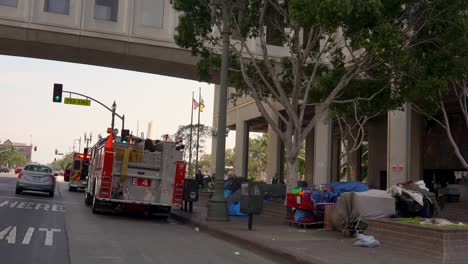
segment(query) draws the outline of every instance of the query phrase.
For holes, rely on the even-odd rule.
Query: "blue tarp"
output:
[[[299,222],[304,218],[302,217],[313,215],[313,212],[311,211],[303,210],[299,209],[296,209],[294,215],[295,222]]]
[[[240,212],[240,202],[235,202],[237,203],[227,203],[227,207],[229,215],[232,216],[243,216],[248,215]],[[232,191],[230,190],[224,190],[224,198],[226,198],[232,195]]]
[[[367,191],[369,190],[368,185],[363,183],[359,181],[352,181],[348,182],[336,182],[325,185],[331,188],[333,192],[337,193],[339,197],[339,195],[344,192],[362,192]]]

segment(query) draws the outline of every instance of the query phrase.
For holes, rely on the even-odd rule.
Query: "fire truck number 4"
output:
[[[17,230],[16,226],[8,226],[8,227],[1,231],[0,232],[0,242],[1,240],[5,240],[10,244],[16,244],[16,242],[20,243],[23,245],[29,245],[30,242],[36,229],[34,227],[30,227],[28,228],[24,237],[21,241],[17,240]],[[45,238],[44,245],[47,246],[52,246],[53,244],[54,233],[59,232],[61,232],[61,229],[60,229],[59,229],[37,228],[38,232],[45,232]]]
[[[132,185],[139,186],[150,187],[151,185],[151,181],[150,179],[134,178],[132,180]]]

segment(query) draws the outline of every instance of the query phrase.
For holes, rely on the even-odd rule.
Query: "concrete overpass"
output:
[[[197,59],[191,56],[189,51],[177,47],[174,41],[174,34],[177,21],[177,15],[170,4],[169,0],[153,0],[149,1],[141,0],[100,1],[90,0],[0,0],[0,54],[96,65],[196,80],[195,67]]]

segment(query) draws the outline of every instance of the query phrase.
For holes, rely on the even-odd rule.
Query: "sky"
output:
[[[212,126],[213,115],[214,85],[189,80],[144,73],[87,65],[0,55],[0,142],[10,139],[14,142],[32,144],[38,148],[32,155],[33,162],[48,163],[61,156],[55,156],[55,149],[62,153],[72,152],[74,146],[78,150],[78,138],[82,139],[81,147],[84,147],[84,133],[93,135],[92,144],[96,142],[98,134],[106,135],[106,128],[111,126],[111,113],[93,101],[90,107],[52,103],[53,83],[63,83],[63,90],[85,94],[98,100],[110,107],[115,99],[119,115],[125,114],[125,126],[136,134],[138,122],[140,131],[146,134],[149,121],[154,123],[155,134],[158,139],[165,134],[175,134],[179,125],[185,125],[190,123],[192,92],[198,97],[199,86],[206,107],[200,118],[202,124]],[[226,148],[234,148],[235,130],[228,135]],[[206,154],[211,152],[211,140],[208,140],[205,150]],[[121,128],[120,119],[116,118],[116,128]],[[197,120],[197,116],[194,112],[194,124]],[[64,93],[64,97],[70,96]]]

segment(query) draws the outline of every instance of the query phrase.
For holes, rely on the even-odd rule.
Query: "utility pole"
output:
[[[84,140],[86,143],[86,148],[88,148],[90,143],[91,143],[92,139],[92,131],[89,136],[90,137],[87,137],[87,133],[85,132],[84,136]]]
[[[217,134],[216,167],[214,186],[214,193],[209,202],[207,217],[207,221],[214,222],[225,222],[229,221],[229,216],[227,211],[226,202],[223,191],[224,187],[225,148],[226,138],[226,115],[227,99],[228,79],[229,57],[230,34],[231,34],[230,28],[232,1],[230,0],[215,1],[222,8],[223,20],[222,41],[223,45],[221,71],[220,82],[218,123]],[[215,16],[215,12],[211,15]]]

